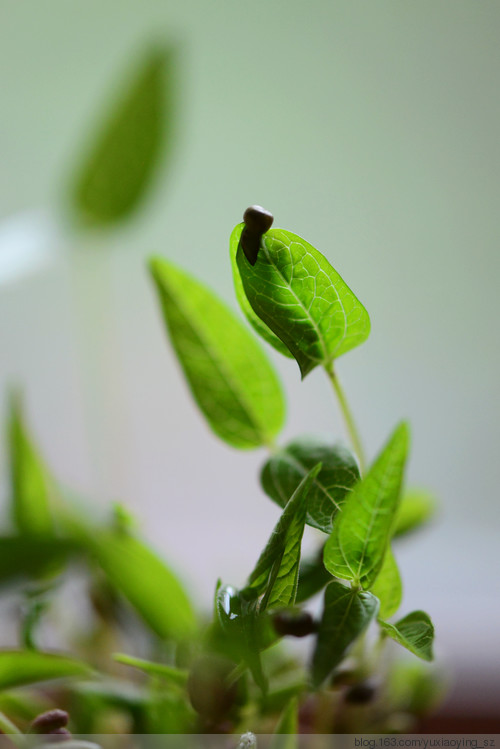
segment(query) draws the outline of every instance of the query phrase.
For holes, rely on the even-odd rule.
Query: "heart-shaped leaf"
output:
[[[254,329],[265,341],[271,345],[282,354],[293,359],[293,354],[289,351],[287,347],[272,331],[255,313],[252,308],[245,293],[239,270],[237,264],[237,252],[242,230],[242,225],[237,225],[231,234],[230,243],[230,257],[233,275],[233,279],[236,296],[241,308],[247,319]]]
[[[379,604],[377,598],[370,592],[355,591],[336,581],[332,581],[325,589],[324,607],[312,663],[312,676],[313,682],[316,687],[320,686],[336,666],[340,663],[349,647],[364,631],[377,613]]]
[[[432,650],[434,635],[434,627],[429,615],[422,611],[418,610],[409,614],[395,624],[391,624],[387,622],[381,621],[379,623],[385,633],[408,650],[424,660],[430,661],[434,658]]]
[[[231,445],[241,448],[252,448],[271,443],[283,425],[285,410],[280,384],[266,356],[252,336],[228,308],[219,301],[214,294],[197,281],[165,260],[156,259],[151,262],[151,271],[157,287],[165,321],[171,340],[194,397],[214,432]]]
[[[286,346],[298,362],[303,378],[317,365],[329,366],[333,360],[365,341],[369,334],[370,324],[368,313],[340,276],[321,253],[299,236],[281,229],[272,229],[262,236],[262,247],[258,254],[256,263],[252,266],[239,245],[236,255],[236,261],[245,295],[255,314]],[[236,231],[234,238],[235,242],[238,236]]]
[[[351,452],[342,445],[334,444],[316,437],[303,437],[295,440],[285,447],[272,455],[263,468],[261,479],[263,489],[277,504],[284,507],[304,476],[320,461],[323,467],[312,483],[308,500],[308,507],[306,523],[327,533],[332,531],[334,517],[350,491],[360,476],[357,461]]]
[[[350,581],[365,588],[371,588],[382,566],[399,501],[409,443],[409,430],[406,423],[401,423],[395,430],[391,437],[362,481],[356,484],[342,508],[324,550],[324,562],[326,567],[333,576]]]

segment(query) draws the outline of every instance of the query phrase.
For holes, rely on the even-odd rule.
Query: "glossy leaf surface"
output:
[[[380,624],[385,633],[401,645],[422,659],[429,661],[433,660],[433,654],[432,650],[434,635],[434,627],[430,618],[425,612],[417,610],[409,614],[395,624],[391,624],[386,622],[381,621]]]
[[[409,431],[406,423],[400,423],[363,480],[357,484],[344,504],[330,536],[325,546],[324,557],[325,566],[333,576],[351,581],[365,588],[371,588],[382,566],[399,501],[409,443]]]
[[[377,613],[379,604],[377,598],[369,592],[354,591],[337,581],[332,581],[325,589],[324,607],[312,663],[312,674],[313,682],[316,687],[320,686],[333,670],[341,661],[350,645],[362,634]]]
[[[321,468],[321,463],[310,470],[302,480],[287,504],[276,526],[249,579],[249,584],[260,593],[265,592],[264,599],[262,603],[263,607],[286,607],[294,604],[296,596],[300,560],[301,544],[305,522],[308,500],[313,483]]]
[[[239,304],[248,321],[259,335],[268,343],[285,356],[293,358],[293,356],[286,346],[256,314],[253,310],[244,291],[243,285],[237,263],[237,251],[243,225],[237,225],[232,233],[230,240],[230,255],[235,293]]]
[[[99,129],[78,174],[73,196],[73,207],[82,223],[101,227],[111,225],[128,216],[139,204],[148,188],[162,151],[165,135],[170,136],[168,119],[171,113],[172,79],[172,50],[156,49],[149,52],[141,61],[111,113]]]
[[[270,443],[283,425],[285,409],[280,384],[267,358],[250,333],[225,305],[220,302],[211,291],[167,261],[156,259],[151,262],[151,271],[156,284],[168,332],[194,397],[214,432],[231,445],[242,448],[251,448]]]
[[[222,636],[219,644],[224,655],[228,655],[237,662],[241,660],[248,666],[256,683],[263,692],[267,691],[267,679],[263,671],[260,653],[276,639],[276,634],[271,629],[267,614],[260,614],[258,610],[258,602],[256,596],[248,596],[245,591],[238,591],[233,586],[220,585],[216,594],[216,610],[217,620]],[[214,639],[217,643],[217,633]]]
[[[281,229],[272,229],[263,236],[261,249],[254,267],[249,263],[241,247],[237,250],[236,261],[245,294],[255,314],[286,346],[298,362],[303,378],[317,365],[326,365],[364,341],[369,336],[370,324],[368,313],[340,276],[321,253],[299,236]]]
[[[380,606],[379,615],[381,619],[386,619],[392,617],[397,611],[401,603],[403,593],[402,582],[397,564],[390,546],[388,545],[384,558],[381,570],[370,590],[380,600]]]
[[[335,515],[353,486],[359,479],[359,470],[357,462],[352,453],[342,445],[330,443],[317,437],[301,437],[273,455],[264,466],[261,476],[261,483],[264,490],[277,504],[284,507],[304,476],[320,461],[323,467],[312,483],[308,503],[306,523],[327,533],[331,532]]]
[[[13,651],[0,651],[0,689],[6,689],[32,683],[73,676],[85,677],[92,674],[92,670],[84,663],[62,655],[32,651]]]

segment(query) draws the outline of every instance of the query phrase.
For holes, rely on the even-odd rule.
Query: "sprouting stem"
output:
[[[350,408],[343,390],[334,369],[332,362],[325,369],[335,391],[349,437],[359,461],[361,472],[364,473],[366,464],[365,461],[364,452],[359,434]]]

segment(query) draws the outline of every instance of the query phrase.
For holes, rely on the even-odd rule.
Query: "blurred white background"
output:
[[[324,252],[369,309],[372,320],[370,341],[340,361],[338,368],[372,457],[401,417],[409,418],[414,436],[409,480],[435,490],[443,503],[435,525],[403,545],[398,555],[406,590],[403,609],[424,608],[434,616],[438,653],[458,673],[457,700],[466,685],[477,700],[494,699],[500,673],[498,571],[498,462],[500,411],[498,388],[500,102],[498,98],[500,5],[495,1],[390,2],[267,0],[201,2],[41,0],[23,3],[0,0],[0,157],[0,386],[23,384],[32,426],[56,474],[100,503],[120,498],[135,511],[147,536],[183,576],[203,608],[209,605],[217,576],[237,585],[244,580],[279,513],[260,490],[257,475],[265,453],[237,453],[212,436],[192,402],[162,328],[145,262],[150,254],[164,254],[202,278],[235,306],[228,257],[228,235],[248,204],[261,203],[275,214],[275,224],[299,233]],[[96,118],[135,53],[155,38],[177,41],[179,53],[175,154],[143,209],[130,224],[98,240],[71,232],[63,212],[65,188]],[[270,352],[286,384],[289,413],[284,439],[312,430],[342,436],[341,422],[325,377],[318,370],[301,385],[297,365]]]

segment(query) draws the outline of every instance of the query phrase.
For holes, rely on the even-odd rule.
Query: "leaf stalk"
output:
[[[332,385],[337,398],[344,421],[351,443],[360,464],[361,473],[365,473],[366,463],[363,446],[354,419],[353,415],[342,387],[334,370],[332,361],[328,366],[325,366],[325,370]]]

